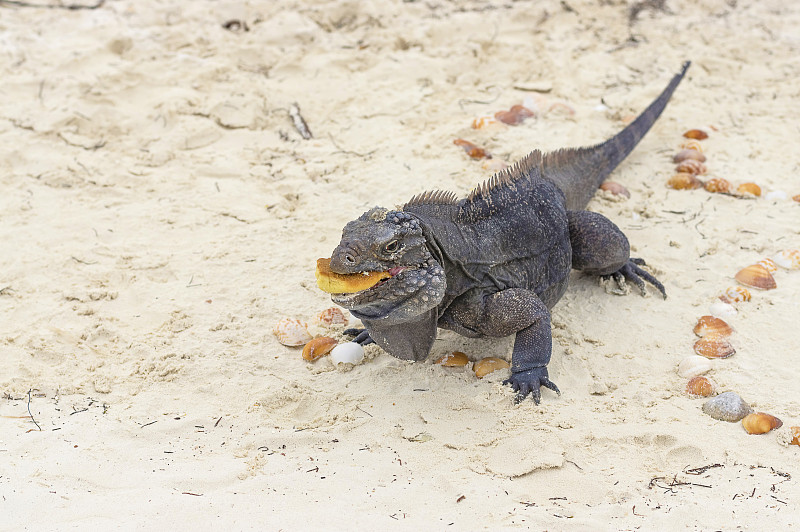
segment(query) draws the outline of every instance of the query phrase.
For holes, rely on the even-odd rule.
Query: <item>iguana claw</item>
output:
[[[626,291],[625,286],[625,280],[630,281],[638,287],[643,296],[647,294],[645,280],[653,285],[662,295],[665,300],[667,296],[665,289],[662,283],[656,279],[653,275],[639,267],[647,265],[642,258],[630,258],[620,269],[609,276],[603,277],[612,277],[622,291]]]
[[[511,377],[503,382],[503,384],[509,384],[517,393],[515,401],[518,403],[525,399],[529,394],[537,405],[540,403],[541,397],[540,387],[543,386],[551,390],[560,395],[560,391],[556,385],[549,379],[546,367],[539,367],[529,370],[521,371],[512,373]]]
[[[346,329],[343,334],[356,337],[351,341],[359,344],[363,346],[368,345],[374,342],[366,329],[350,328],[352,329]]]

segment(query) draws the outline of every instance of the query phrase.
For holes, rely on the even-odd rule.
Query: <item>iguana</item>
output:
[[[428,356],[439,326],[469,337],[501,337],[515,335],[510,378],[503,382],[512,386],[519,401],[530,394],[538,405],[541,385],[561,394],[557,386],[549,379],[547,365],[551,357],[552,340],[549,311],[565,293],[571,269],[609,278],[624,286],[626,278],[646,294],[646,280],[666,298],[664,286],[642,267],[644,260],[629,257],[629,241],[619,228],[602,215],[584,210],[600,184],[629,154],[658,118],[691,64],[687,61],[659,96],[642,114],[610,140],[590,147],[561,149],[548,153],[534,151],[459,199],[450,191],[428,191],[414,197],[398,210],[375,207],[346,225],[340,242],[333,252],[328,268],[346,281],[348,275],[382,271],[374,286],[349,293],[332,293],[332,300],[360,319],[366,329],[351,330],[360,344],[374,342],[396,358],[418,361]]]

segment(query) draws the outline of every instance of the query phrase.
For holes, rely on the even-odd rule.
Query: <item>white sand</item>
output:
[[[630,3],[439,1],[172,2],[115,0],[94,11],[0,7],[0,234],[4,250],[0,259],[0,529],[287,529],[683,529],[788,528],[797,524],[800,447],[786,445],[789,426],[800,425],[800,367],[797,362],[800,272],[778,271],[774,291],[756,293],[733,320],[736,355],[713,365],[717,384],[784,420],[784,428],[762,436],[747,436],[740,424],[715,421],[700,411],[703,400],[687,398],[674,368],[693,349],[692,327],[739,268],[800,243],[800,205],[790,199],[749,201],[700,191],[678,192],[665,188],[683,130],[703,127],[710,175],[799,194],[800,8],[781,2],[669,1],[664,11],[645,9],[629,24]],[[578,275],[553,313],[554,352],[549,372],[564,394],[543,393],[542,405],[515,404],[500,371],[479,382],[469,371],[406,363],[381,353],[349,372],[332,370],[326,359],[310,365],[274,339],[271,328],[280,317],[308,317],[331,305],[313,281],[314,260],[330,254],[345,223],[376,204],[392,208],[427,188],[450,189],[461,195],[490,175],[451,142],[461,136],[485,146],[499,159],[513,161],[532,149],[598,143],[617,131],[657,95],[686,58],[695,63],[658,124],[613,176],[633,193],[627,202],[594,199],[591,208],[615,220],[665,283],[670,298],[608,295],[595,279]],[[520,126],[474,131],[470,122],[538,94],[514,87],[550,89],[543,97],[573,106],[574,117],[556,109]],[[511,341],[475,341],[441,332],[431,358],[453,350],[510,358]],[[287,116],[290,104],[297,101],[315,138],[304,142]],[[249,32],[226,31],[221,25],[232,18],[247,21]],[[687,470],[720,463],[697,476]]]

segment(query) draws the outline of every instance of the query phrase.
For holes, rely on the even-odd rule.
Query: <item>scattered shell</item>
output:
[[[475,159],[492,158],[491,154],[484,149],[471,142],[460,138],[453,141],[454,144],[462,147],[469,157]]]
[[[780,428],[783,424],[779,418],[763,412],[758,412],[749,414],[742,419],[742,425],[749,434],[764,434],[769,432],[773,429]]]
[[[706,165],[698,161],[690,159],[687,159],[678,164],[675,170],[680,173],[689,173],[695,175],[701,175],[706,173],[707,169]]]
[[[729,391],[721,394],[707,401],[702,408],[703,412],[715,419],[730,422],[736,422],[753,412],[752,408],[735,392]]]
[[[765,290],[773,289],[777,286],[774,278],[762,265],[754,264],[741,270],[735,275],[735,279],[744,285],[755,288]]]
[[[312,337],[308,332],[306,323],[295,319],[285,318],[278,321],[274,327],[273,332],[281,344],[288,346],[298,346],[303,345],[310,341]]]
[[[435,364],[441,365],[447,367],[461,367],[467,365],[469,361],[468,357],[465,353],[456,351],[445,355],[436,360]]]
[[[770,274],[774,274],[778,269],[775,262],[771,259],[767,258],[759,261],[754,264],[759,265],[766,269]]]
[[[791,426],[793,427],[789,427],[792,434],[792,439],[789,444],[800,446],[800,426]]]
[[[314,361],[328,354],[339,343],[336,339],[328,337],[318,337],[308,342],[304,347],[302,353],[302,358],[308,361]]]
[[[508,362],[502,359],[494,357],[488,357],[478,361],[473,365],[473,369],[476,375],[476,377],[481,378],[499,369],[509,368],[510,366]]]
[[[706,156],[700,151],[693,149],[684,149],[679,152],[672,158],[675,163],[680,163],[686,160],[695,160],[702,163],[706,161]]]
[[[714,193],[731,193],[732,189],[732,184],[724,178],[712,178],[705,183],[704,187],[706,191]]]
[[[699,339],[694,345],[694,350],[697,354],[711,359],[722,358],[727,358],[735,354],[735,350],[731,344],[728,341],[721,337],[715,336],[707,336]]]
[[[492,158],[483,161],[481,165],[483,169],[489,171],[493,173],[497,173],[503,170],[509,166],[508,163],[500,159]]]
[[[691,139],[684,142],[679,146],[683,149],[695,150],[702,153],[703,151],[701,144],[698,140]]]
[[[623,196],[626,198],[630,198],[631,196],[630,192],[624,186],[619,183],[612,181],[605,181],[599,186],[600,190],[609,192],[615,196]]]
[[[510,125],[518,125],[524,122],[524,120],[531,117],[535,117],[535,113],[531,110],[521,105],[514,105],[507,111],[499,111],[495,113],[494,117],[501,122]]]
[[[760,186],[755,183],[750,182],[746,183],[743,183],[738,186],[736,190],[737,194],[743,196],[753,196],[757,197],[761,196],[761,190]]]
[[[699,129],[692,129],[685,132],[683,136],[690,139],[701,140],[708,138],[708,134],[704,131]]]
[[[483,129],[493,125],[499,124],[498,120],[497,120],[492,116],[482,116],[473,120],[472,125],[472,129]]]
[[[784,250],[776,254],[773,258],[774,263],[782,268],[791,270],[794,269],[800,269],[800,249],[791,249],[787,250]]]
[[[800,194],[798,194],[792,197],[793,201],[798,202],[800,202]]]
[[[671,177],[667,182],[667,187],[679,190],[692,190],[702,188],[705,184],[693,174],[689,173],[679,173]]]
[[[335,364],[345,363],[358,364],[363,361],[365,353],[362,346],[354,342],[347,342],[335,346],[330,352],[330,359]]]
[[[733,330],[726,322],[721,319],[708,315],[701,317],[694,328],[694,333],[700,337],[710,337],[714,336],[718,338],[726,337],[732,334]]]
[[[680,362],[677,368],[677,373],[680,377],[687,378],[693,377],[704,374],[712,369],[712,361],[706,358],[698,355],[689,355]]]
[[[691,398],[708,397],[715,395],[717,387],[713,380],[704,376],[695,376],[688,381],[686,388],[686,392]]]
[[[728,303],[722,301],[718,301],[709,306],[709,313],[713,316],[719,318],[729,318],[735,316],[737,312],[736,308],[732,305]]]
[[[766,200],[773,201],[786,200],[788,197],[787,193],[781,190],[774,190],[769,192],[764,196]]]
[[[731,286],[720,296],[720,300],[726,303],[742,302],[746,302],[751,300],[751,296],[750,292],[746,288],[738,286]]]
[[[347,325],[348,319],[338,307],[331,307],[324,310],[317,315],[316,318],[317,323],[323,326],[340,325]]]

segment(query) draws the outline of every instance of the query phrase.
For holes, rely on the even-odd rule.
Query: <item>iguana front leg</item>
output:
[[[635,283],[642,294],[646,294],[645,280],[656,287],[665,299],[666,297],[665,287],[653,276],[638,266],[645,265],[644,260],[630,257],[630,247],[627,238],[615,224],[600,214],[588,211],[569,211],[568,216],[570,239],[572,250],[572,267],[577,270],[604,277],[611,277],[623,289],[626,280]]]
[[[557,386],[550,381],[546,367],[551,357],[552,337],[549,309],[530,289],[512,288],[495,293],[485,298],[480,328],[482,333],[488,336],[506,336],[517,333],[512,354],[512,376],[503,383],[510,384],[514,390],[518,392],[517,400],[523,400],[529,393],[537,405],[541,399],[540,387],[544,386],[560,394]]]

